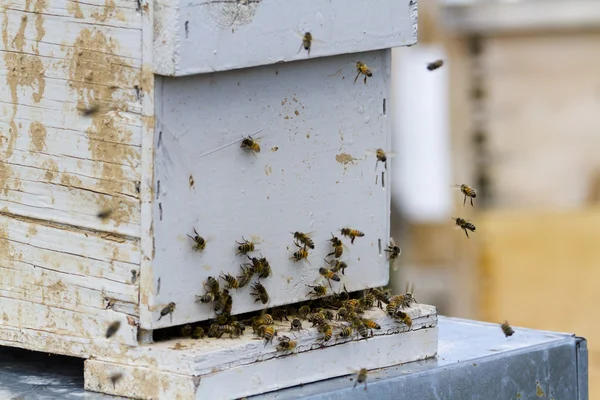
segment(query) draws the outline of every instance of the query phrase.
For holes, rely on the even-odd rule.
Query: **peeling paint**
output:
[[[29,132],[32,146],[32,150],[40,152],[45,148],[46,144],[46,140],[47,132],[45,127],[39,122],[32,122],[29,127]]]

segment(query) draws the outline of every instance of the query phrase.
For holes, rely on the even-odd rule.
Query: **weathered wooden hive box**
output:
[[[240,275],[240,265],[251,261],[237,250],[244,238],[256,246],[250,257],[267,257],[273,273],[260,281],[270,296],[265,305],[251,294],[256,278],[246,287],[230,291],[233,316],[287,305],[291,319],[316,285],[325,287],[330,298],[387,285],[389,276],[388,260],[391,161],[378,163],[370,150],[390,148],[390,48],[416,43],[416,2],[411,0],[307,0],[300,2],[277,0],[159,0],[153,3],[139,0],[0,0],[2,38],[0,68],[5,84],[0,86],[0,344],[85,358],[85,386],[90,390],[142,398],[228,399],[348,374],[348,368],[377,368],[434,356],[437,350],[436,308],[415,303],[405,309],[413,325],[400,322],[375,306],[361,316],[382,326],[364,339],[354,324],[333,320],[333,339],[322,341],[324,332],[303,320],[305,330],[290,333],[290,321],[274,323],[279,335],[268,345],[247,330],[240,338],[190,338],[179,335],[181,325],[207,323],[216,316],[213,305],[195,301],[205,293],[207,279],[225,274]],[[318,272],[331,252],[332,233],[346,243],[341,259],[349,266],[331,286]],[[291,232],[310,232],[315,249],[296,245]],[[276,349],[284,335],[298,343],[292,353]],[[239,146],[248,134],[258,141],[260,153]],[[352,243],[339,232],[344,227],[365,232]],[[206,240],[203,252],[193,249],[194,228]],[[366,62],[373,76],[357,75],[356,61]],[[310,56],[301,44],[305,31],[313,34]],[[120,321],[118,332],[107,339],[107,326]],[[300,250],[308,250],[308,257],[297,262],[291,258]],[[338,335],[343,326],[352,328],[350,338]],[[160,316],[169,303],[176,304],[172,313]]]

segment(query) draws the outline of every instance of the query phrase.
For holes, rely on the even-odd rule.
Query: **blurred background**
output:
[[[587,338],[589,350],[590,399],[600,398],[600,334],[597,308],[600,303],[600,1],[596,0],[419,0],[419,45],[393,50],[394,114],[392,208],[392,235],[403,250],[390,282],[395,292],[404,290],[407,281],[414,283],[416,300],[438,306],[439,314],[502,323],[505,319],[515,326],[574,333]],[[451,185],[466,183],[478,189],[475,207],[463,206],[463,195]],[[455,230],[451,216],[470,219],[478,228],[469,241],[461,230]],[[432,73],[426,70],[427,63],[442,58],[446,65]]]

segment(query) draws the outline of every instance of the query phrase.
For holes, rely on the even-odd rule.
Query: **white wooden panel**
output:
[[[148,296],[149,315],[142,306],[142,326],[156,328],[209,318],[214,315],[209,306],[195,303],[195,294],[203,294],[202,283],[208,276],[218,276],[221,271],[239,275],[240,264],[248,259],[236,255],[236,242],[243,237],[259,241],[260,252],[270,261],[274,275],[263,281],[271,297],[269,307],[304,300],[311,284],[319,277],[317,270],[331,249],[328,239],[342,227],[360,229],[366,235],[351,245],[348,239],[344,259],[349,265],[344,280],[349,291],[387,284],[389,270],[378,241],[385,247],[389,237],[389,184],[381,185],[382,162],[375,173],[376,158],[372,155],[364,160],[366,150],[390,147],[389,117],[383,113],[383,104],[388,95],[389,50],[317,59],[309,61],[182,78],[164,78],[162,90],[162,112],[157,113],[159,134],[156,139],[154,228],[155,236],[155,256],[152,267],[153,284],[143,286],[141,296]],[[296,248],[290,231],[312,231],[316,248],[309,257],[310,265],[304,261],[294,263],[289,259]],[[234,293],[233,313],[239,313],[265,307],[251,299],[249,286]],[[240,148],[239,138],[260,129],[262,151],[256,156]],[[355,60],[362,60],[373,68],[373,76],[365,85],[360,79],[354,84]],[[203,254],[194,252],[189,237],[194,226],[209,241]],[[178,305],[173,317],[157,320],[161,307],[172,301]],[[190,188],[189,175],[194,177],[194,187]],[[388,160],[387,183],[391,167]]]
[[[157,74],[179,76],[240,68],[306,59],[307,51],[298,51],[305,31],[310,31],[315,39],[309,57],[319,57],[374,50],[415,44],[417,32],[417,2],[412,0],[306,0],[299,2],[284,0],[255,0],[231,1],[192,0],[158,0],[155,15],[154,67]]]

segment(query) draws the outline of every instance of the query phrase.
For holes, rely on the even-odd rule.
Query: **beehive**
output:
[[[381,0],[375,2],[310,0],[298,5],[278,0],[156,2],[103,0],[86,1],[34,0],[16,4],[4,2],[2,19],[3,57],[0,63],[6,83],[2,92],[2,159],[0,163],[0,267],[1,344],[86,358],[86,389],[145,398],[234,398],[343,374],[362,359],[370,369],[433,356],[437,350],[436,309],[422,304],[407,310],[414,322],[410,333],[373,311],[383,327],[372,339],[321,347],[307,344],[308,335],[315,339],[316,330],[299,333],[297,355],[284,357],[271,347],[245,337],[236,341],[176,339],[152,343],[153,330],[214,318],[213,308],[194,302],[208,276],[238,272],[244,257],[236,254],[237,242],[245,238],[256,243],[256,253],[268,257],[274,273],[262,282],[270,293],[269,308],[304,301],[312,285],[320,284],[318,270],[331,249],[327,240],[346,226],[366,233],[346,247],[344,259],[349,265],[340,283],[333,282],[332,289],[354,291],[388,284],[388,269],[385,251],[389,236],[390,180],[391,164],[378,163],[366,150],[389,147],[391,138],[388,107],[390,48],[416,43],[416,2]],[[311,232],[316,247],[305,261],[293,262],[293,231]],[[265,308],[245,288],[233,293],[233,315]],[[262,151],[256,154],[240,147],[241,137],[256,132]],[[208,241],[203,252],[194,251],[189,237],[195,228]],[[372,78],[355,80],[357,60],[365,62],[373,71]],[[314,39],[310,54],[300,47],[304,31],[311,31]],[[299,373],[289,377],[279,371],[290,363],[299,363]],[[105,338],[106,327],[116,320],[122,325],[113,338]],[[160,319],[160,311],[170,302],[177,304],[174,313]],[[343,364],[329,362],[341,354],[351,354]],[[119,372],[124,376],[115,385],[106,377]],[[113,210],[107,218],[98,218],[99,211]],[[237,385],[222,384],[235,375]]]

